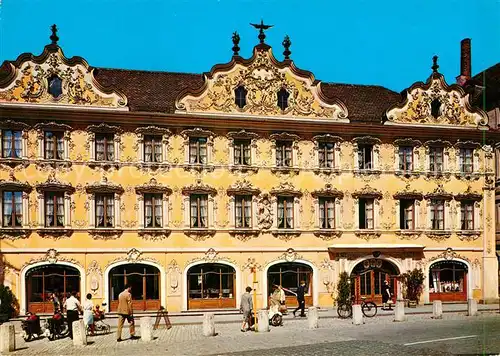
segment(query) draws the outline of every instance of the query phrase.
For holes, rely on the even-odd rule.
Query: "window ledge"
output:
[[[451,237],[452,233],[451,230],[429,230],[424,233],[428,236],[427,237],[433,240],[439,241],[443,241]]]
[[[254,173],[258,172],[259,168],[258,166],[246,165],[230,165],[229,168],[230,171],[233,172],[237,171],[242,172],[254,172]]]
[[[416,170],[408,171],[396,170],[395,173],[396,176],[401,176],[406,178],[415,177],[419,177],[421,174],[421,172]]]
[[[299,231],[292,229],[274,229],[276,230],[271,230],[271,234],[275,237],[281,240],[288,241],[292,240],[292,239],[301,235],[301,231]]]
[[[28,238],[31,234],[32,230],[31,229],[21,228],[23,227],[15,228],[3,227],[1,228],[0,229],[0,239],[6,239],[11,240],[24,239]]]
[[[0,158],[0,163],[4,165],[6,165],[10,167],[15,167],[21,165],[25,166],[23,167],[28,167],[30,163],[29,160],[21,158]]]
[[[137,166],[140,169],[149,169],[153,171],[159,170],[168,171],[170,167],[170,165],[168,163],[164,162],[159,162],[161,163],[155,162],[148,162],[142,161],[138,163]]]
[[[110,168],[119,168],[120,166],[120,162],[114,161],[101,161],[91,160],[89,161],[88,162],[88,166],[92,168],[97,167],[101,167],[105,169]]]
[[[40,228],[35,231],[41,236],[50,238],[51,237],[58,239],[56,238],[70,237],[73,233],[73,229],[71,228],[59,227],[43,227],[45,228]]]
[[[162,228],[144,228],[138,230],[138,234],[144,239],[154,241],[162,240],[166,238],[170,235],[171,231],[170,229]]]
[[[400,237],[400,239],[407,240],[412,240],[417,239],[422,235],[422,231],[421,230],[407,229],[401,229],[397,231],[396,230],[396,235]]]
[[[481,236],[482,231],[476,230],[459,230],[461,231],[457,231],[456,233],[460,240],[465,241],[473,241],[477,239]]]
[[[300,171],[301,170],[297,167],[282,167],[274,166],[271,168],[271,172],[274,173],[294,174],[298,174]]]
[[[215,169],[214,165],[210,164],[184,164],[183,166],[184,170],[189,171],[198,171],[196,172],[207,171],[211,172]]]
[[[183,231],[185,235],[195,240],[196,241],[204,241],[208,238],[215,236],[216,232],[216,230],[215,229],[205,228],[190,228],[188,229],[184,229]]]
[[[436,172],[434,171],[426,171],[425,174],[428,178],[437,178],[435,179],[444,178],[450,178],[451,176],[451,172],[447,171]]]
[[[460,180],[469,180],[467,181],[473,180],[477,180],[481,178],[482,176],[482,174],[475,172],[469,173],[457,172],[456,174],[455,172],[455,177]]]
[[[341,173],[341,171],[340,167],[334,167],[330,168],[324,167],[315,167],[312,171],[316,174],[324,174],[328,175],[339,174]]]
[[[362,229],[355,231],[355,236],[359,238],[363,239],[367,241],[374,239],[377,239],[381,237],[381,232],[376,230],[370,229]]]
[[[375,169],[356,169],[352,172],[356,175],[379,175],[383,172],[381,170]]]
[[[315,236],[320,238],[326,241],[332,240],[341,237],[343,232],[339,230],[333,229],[316,229],[313,233]]]
[[[230,235],[237,239],[242,241],[245,242],[253,238],[259,237],[260,231],[261,230],[249,228],[237,228],[228,231]]]
[[[117,239],[122,235],[123,231],[122,229],[112,228],[94,228],[88,230],[89,235],[90,235],[95,239],[108,240],[112,240]]]
[[[38,159],[36,162],[37,165],[44,166],[58,167],[60,166],[65,167],[69,167],[73,164],[70,160],[62,159],[51,159],[41,158],[43,159]]]

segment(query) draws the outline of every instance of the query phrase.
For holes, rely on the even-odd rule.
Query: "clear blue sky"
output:
[[[231,33],[236,30],[241,36],[241,56],[248,57],[258,40],[256,30],[249,26],[249,22],[259,22],[262,17],[266,23],[276,25],[268,31],[266,42],[273,46],[277,58],[282,59],[283,49],[281,43],[285,34],[290,36],[292,43],[292,57],[299,68],[312,71],[318,79],[329,82],[360,84],[377,84],[399,91],[420,80],[425,81],[431,72],[431,57],[435,54],[439,55],[440,70],[451,84],[460,70],[460,40],[466,37],[472,38],[472,71],[477,73],[500,61],[500,0],[340,0],[290,0],[133,0],[0,0],[0,62],[6,59],[12,60],[24,52],[40,53],[49,41],[49,26],[55,22],[59,28],[60,44],[68,57],[75,55],[83,56],[92,66],[119,68],[201,73],[210,69],[214,64],[228,62],[232,54]]]

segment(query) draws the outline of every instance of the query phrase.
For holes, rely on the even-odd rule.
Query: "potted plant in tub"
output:
[[[423,285],[425,277],[421,269],[416,268],[411,271],[408,271],[400,276],[400,280],[403,288],[403,294],[406,300],[408,300],[408,307],[416,307],[416,306],[423,291]]]

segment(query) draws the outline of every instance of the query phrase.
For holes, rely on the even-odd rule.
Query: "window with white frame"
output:
[[[473,160],[474,154],[474,149],[472,148],[460,148],[459,151],[459,168],[461,173],[472,173],[474,170],[474,164]]]
[[[398,155],[399,153],[399,162],[398,167],[400,171],[407,172],[411,172],[413,169],[413,147],[411,146],[401,146],[400,145]]]
[[[24,222],[23,218],[24,214],[23,203],[23,191],[5,190],[2,193],[2,226],[6,228],[18,227],[22,227]]]
[[[1,131],[2,135],[2,158],[9,158],[18,159],[23,158],[23,130],[17,130],[5,129]]]
[[[185,154],[184,165],[203,166],[210,166],[212,161],[213,141],[215,134],[210,131],[204,130],[200,128],[193,129],[184,130],[181,134],[184,139]]]
[[[374,212],[375,199],[371,198],[359,198],[358,209],[359,207],[359,229],[374,229],[374,221],[375,217]]]
[[[474,202],[472,201],[461,201],[460,206],[460,216],[461,230],[473,230],[475,229],[474,208]]]
[[[114,161],[116,156],[115,155],[114,134],[95,134],[95,161]]]
[[[235,228],[252,228],[252,203],[253,197],[250,195],[235,195],[234,199],[235,201]]]
[[[284,132],[270,135],[270,139],[272,143],[271,150],[272,148],[272,160],[274,167],[278,169],[287,170],[295,168],[298,166],[298,142],[301,138],[297,135]]]
[[[253,165],[255,165],[256,150],[257,146],[256,141],[259,136],[253,132],[249,132],[242,130],[238,132],[230,132],[226,135],[230,139],[229,146],[229,163],[232,167],[232,169],[245,169],[249,168]]]
[[[251,150],[251,140],[247,139],[235,139],[233,143],[234,154],[233,159],[234,157],[234,165],[252,165],[251,155],[252,157]]]
[[[430,203],[430,212],[431,230],[445,230],[445,201],[442,199],[431,199],[429,203]]]
[[[105,194],[101,193],[95,193],[95,227],[100,228],[110,228],[115,227],[115,198],[113,193],[107,193]]]
[[[335,143],[333,142],[319,142],[318,145],[318,159],[319,167],[322,168],[334,168],[335,166]]]
[[[54,159],[61,160],[66,159],[64,139],[64,132],[58,131],[44,131],[44,159]]]
[[[335,210],[336,210],[335,202],[336,202],[334,197],[318,197],[319,211],[319,229],[336,229],[336,214]]]
[[[291,141],[277,141],[275,150],[276,156],[276,166],[279,167],[292,167],[293,165],[293,147],[292,149],[293,142]]]
[[[362,144],[358,145],[358,157],[357,155],[358,168],[361,170],[369,170],[374,168],[373,157],[374,159],[373,145],[369,144]]]
[[[59,192],[45,192],[44,196],[45,204],[45,212],[44,217],[45,227],[65,227],[65,201],[64,192]]]
[[[277,226],[280,229],[294,229],[294,198],[287,196],[278,196],[277,199],[277,219],[278,217]]]
[[[416,227],[416,208],[415,199],[400,199],[399,204],[399,209],[400,217],[399,228],[402,230],[414,230]]]
[[[190,228],[208,228],[208,194],[191,194],[190,199]]]
[[[137,136],[138,158],[139,162],[147,164],[161,164],[167,162],[167,149],[169,137],[172,133],[167,129],[154,126],[149,126],[145,127],[140,127],[135,130]]]
[[[377,170],[379,166],[379,152],[380,148],[381,140],[377,138],[369,136],[365,136],[363,137],[357,137],[352,140],[353,144],[354,162],[354,169],[360,173],[364,171]]]
[[[144,196],[144,228],[159,228],[163,227],[163,194],[146,193]]]
[[[429,170],[431,173],[438,174],[443,172],[444,170],[444,147],[436,146],[430,146],[429,149],[428,160],[429,158]]]
[[[97,126],[92,125],[87,128],[88,133],[89,131],[88,142],[91,151],[90,154],[90,160],[96,162],[115,162],[119,161],[120,153],[121,133],[123,132],[119,127],[106,125],[104,123]]]
[[[160,136],[148,135],[144,137],[144,152],[143,161],[147,163],[163,163],[163,138]]]

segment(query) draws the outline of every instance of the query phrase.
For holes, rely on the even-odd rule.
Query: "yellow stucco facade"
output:
[[[498,288],[495,237],[494,163],[491,146],[483,144],[479,128],[487,129],[487,114],[468,106],[468,96],[458,87],[448,87],[439,73],[433,73],[427,84],[409,88],[407,98],[394,107],[387,105],[387,120],[376,128],[349,121],[349,106],[337,99],[327,99],[312,74],[297,70],[291,61],[277,62],[269,48],[259,45],[249,61],[238,57],[206,74],[204,88],[179,93],[174,114],[159,113],[155,116],[130,112],[125,94],[100,87],[85,63],[68,62],[58,47],[48,47],[40,58],[12,63],[16,74],[0,85],[0,101],[3,136],[12,128],[22,131],[22,157],[0,159],[0,187],[1,191],[23,190],[23,226],[0,228],[3,283],[11,287],[20,301],[21,312],[28,310],[32,291],[28,287],[30,271],[45,266],[73,266],[80,275],[79,292],[92,294],[96,303],[112,301],[110,272],[114,267],[143,264],[157,269],[158,302],[173,312],[197,308],[190,307],[192,284],[188,283],[188,272],[192,266],[219,264],[232,268],[233,282],[220,282],[223,298],[234,300],[234,304],[192,304],[198,307],[237,308],[245,286],[257,287],[257,308],[266,306],[270,288],[268,280],[271,266],[302,266],[311,272],[308,277],[310,304],[331,308],[339,272],[351,272],[362,262],[387,261],[395,268],[391,276],[419,267],[429,279],[431,266],[438,262],[458,261],[467,267],[461,283],[464,298],[495,300]],[[54,228],[46,228],[45,192],[64,192],[64,225]],[[145,228],[144,194],[161,194],[162,227]],[[96,194],[113,194],[113,227],[96,227]],[[57,160],[44,159],[44,131],[63,132],[65,158]],[[63,74],[69,67],[86,75],[62,76],[64,101],[54,100],[48,92],[48,69],[56,67]],[[207,195],[206,220],[204,228],[192,228],[190,198],[194,195]],[[247,228],[236,227],[235,198],[250,195],[251,224]],[[96,137],[104,133],[113,137],[114,157],[109,162],[96,161]],[[152,135],[160,138],[162,157],[158,164],[144,162],[144,139]],[[332,198],[335,221],[333,228],[321,228],[319,205],[323,198]],[[206,162],[190,164],[190,139],[200,137],[206,139]],[[293,228],[281,228],[279,206],[283,196],[292,202]],[[239,139],[250,143],[250,165],[235,165],[235,144]],[[429,151],[433,147],[443,147],[443,171],[438,176],[430,171]],[[443,200],[443,227],[432,228],[430,203],[434,200]],[[333,167],[319,167],[319,147],[322,142],[332,143]],[[412,200],[412,229],[401,229],[401,199]],[[283,142],[290,143],[291,166],[277,167],[277,149]],[[473,227],[464,232],[461,219],[461,203],[472,202]],[[412,169],[404,172],[399,169],[400,147],[411,147]],[[233,88],[243,84],[250,91],[245,108],[235,105]],[[360,201],[370,200],[373,218],[368,227],[362,229]],[[282,111],[270,98],[281,88],[287,88],[289,106]],[[461,172],[461,148],[471,149],[473,172]],[[443,106],[437,118],[422,109],[438,96]],[[365,146],[371,147],[370,167],[360,168],[359,153]],[[426,280],[422,301],[430,301],[431,287]],[[81,82],[81,92],[63,82]],[[253,284],[253,269],[258,283]],[[36,87],[28,83],[39,80]]]

